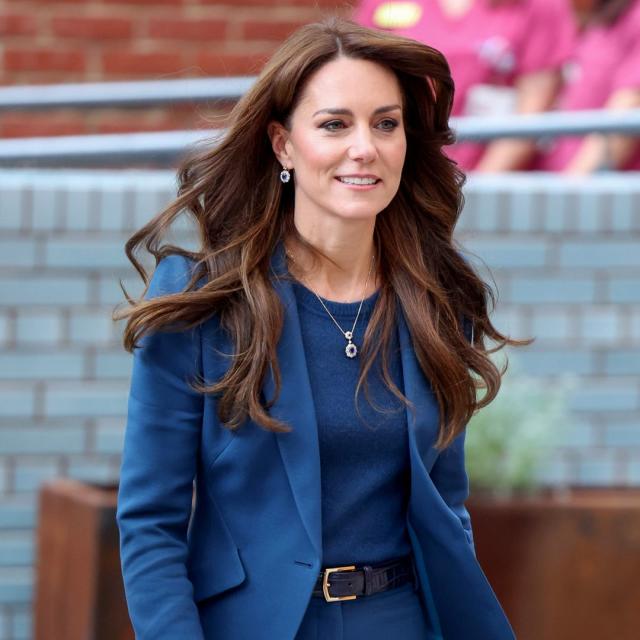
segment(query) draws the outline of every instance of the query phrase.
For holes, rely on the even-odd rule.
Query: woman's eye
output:
[[[392,119],[385,119],[378,124],[378,127],[384,130],[390,131],[394,129],[398,126],[398,122],[396,120]]]
[[[327,130],[332,131],[338,130],[343,128],[345,126],[343,122],[339,120],[334,120],[322,124],[321,127]]]

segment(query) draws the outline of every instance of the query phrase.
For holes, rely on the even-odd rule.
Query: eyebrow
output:
[[[326,108],[315,112],[312,117],[314,117],[319,114],[325,113],[331,115],[344,115],[351,116],[354,114],[351,110],[344,108]],[[400,110],[402,109],[401,105],[396,104],[392,105],[388,105],[377,108],[374,112],[374,115],[391,111],[396,110]]]

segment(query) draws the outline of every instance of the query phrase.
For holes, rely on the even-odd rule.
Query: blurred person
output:
[[[496,331],[488,316],[489,289],[455,248],[451,236],[460,212],[462,175],[441,150],[454,139],[448,125],[454,86],[444,56],[421,43],[335,19],[301,28],[272,56],[249,93],[234,108],[229,129],[217,146],[204,149],[181,167],[178,199],[128,240],[126,253],[147,284],[145,294],[115,315],[128,318],[123,341],[134,357],[118,504],[122,568],[129,611],[138,640],[199,639],[234,640],[387,639],[512,640],[514,633],[475,557],[464,458],[465,427],[473,412],[496,397],[502,372],[491,361],[485,337],[494,345],[520,344]],[[165,243],[172,222],[186,210],[196,220],[201,248],[193,252]],[[151,280],[135,255],[143,247],[157,259]],[[368,403],[357,402],[362,384]]]
[[[456,116],[497,116],[501,114],[542,112],[551,107],[561,84],[561,69],[572,49],[576,27],[567,0],[418,0],[412,1],[362,0],[355,14],[355,19],[363,25],[384,29],[425,42],[443,52],[450,65],[456,88],[452,114]],[[529,165],[535,153],[535,142],[524,139],[498,139],[488,144],[472,143],[459,143],[446,152],[464,169],[489,172],[521,169]]]
[[[604,109],[613,111],[640,108],[640,0],[576,0],[576,7],[583,26],[566,71],[566,84],[558,99],[557,110],[576,111],[590,109]],[[640,170],[640,139],[630,136],[593,134],[585,137],[563,137],[553,141],[537,163],[536,168],[549,171],[559,171],[571,174],[585,174],[600,170]]]

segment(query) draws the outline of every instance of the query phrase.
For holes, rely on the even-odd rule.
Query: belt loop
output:
[[[371,595],[373,587],[373,571],[372,567],[368,565],[364,565],[362,568],[364,576],[364,595]]]

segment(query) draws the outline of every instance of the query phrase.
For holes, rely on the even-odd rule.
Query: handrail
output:
[[[142,106],[160,104],[190,103],[224,101],[236,101],[255,83],[255,77],[243,76],[128,82],[72,83],[62,84],[0,87],[0,111],[15,110],[39,110],[61,108],[93,108]]]
[[[189,147],[201,141],[216,141],[224,134],[224,130],[181,131],[26,138],[0,140],[0,166],[28,165],[33,166],[57,166],[80,161],[83,165],[126,164],[145,162],[171,164],[188,151]],[[517,115],[498,117],[452,118],[451,123],[460,141],[480,141],[503,137],[516,137],[539,138],[561,135],[576,136],[594,132],[640,134],[640,109],[621,112],[604,111],[558,112],[530,115]]]
[[[496,138],[535,138],[563,136],[580,136],[591,133],[640,133],[640,109],[622,111],[593,110],[573,111],[559,111],[534,114],[518,114],[496,117],[476,117],[452,118],[451,123],[457,134],[458,140],[488,140]]]
[[[215,144],[225,130],[186,130],[180,131],[85,135],[23,138],[9,139],[0,141],[0,166],[31,166],[36,167],[59,166],[68,166],[78,163],[84,166],[106,166],[139,164],[168,165],[174,163],[197,144],[210,142]]]

